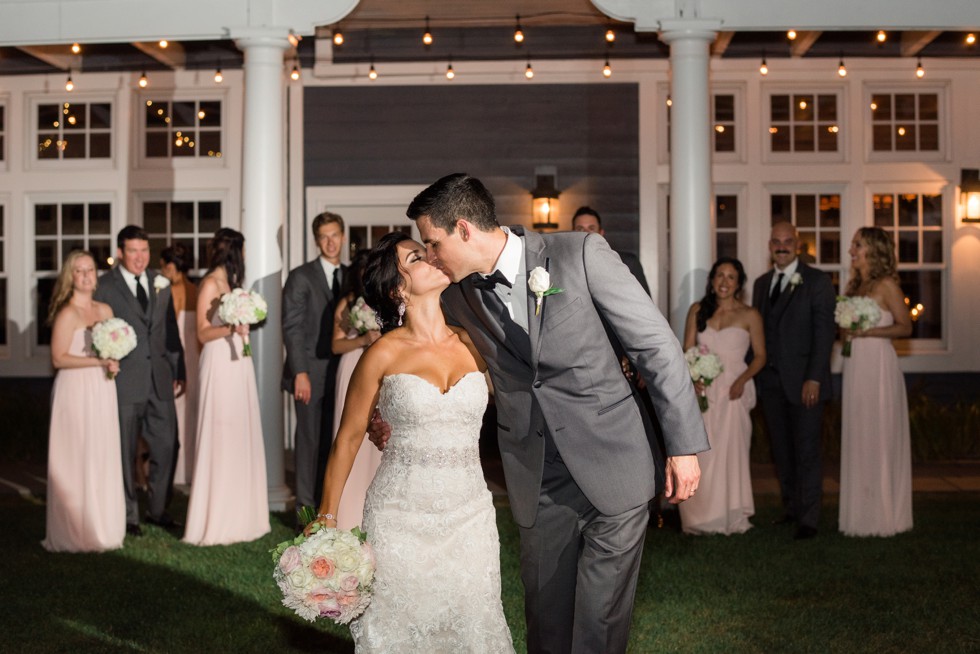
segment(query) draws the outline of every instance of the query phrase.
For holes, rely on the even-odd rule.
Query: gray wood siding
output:
[[[446,173],[466,172],[480,178],[495,195],[500,223],[529,225],[535,165],[557,166],[561,224],[568,229],[572,213],[582,204],[588,204],[601,213],[612,247],[635,251],[638,232],[638,93],[636,85],[605,83],[582,85],[537,85],[347,88],[325,87],[307,88],[304,93],[304,179],[307,186],[418,184],[420,190]]]

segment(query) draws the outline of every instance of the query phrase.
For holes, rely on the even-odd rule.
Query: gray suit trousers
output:
[[[149,455],[148,494],[148,515],[155,520],[160,520],[170,499],[178,447],[174,401],[163,401],[152,391],[147,402],[122,404],[118,406],[121,431],[121,447],[124,487],[126,502],[126,520],[128,524],[140,524],[138,500],[133,471],[137,447],[137,438],[141,435],[147,443]]]

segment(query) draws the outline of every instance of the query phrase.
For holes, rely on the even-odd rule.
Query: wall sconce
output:
[[[961,196],[961,203],[963,206],[963,222],[980,223],[980,170],[976,169],[962,169],[961,174],[960,190]]]
[[[532,199],[532,227],[536,230],[556,230],[560,228],[557,219],[559,209],[559,192],[556,187],[557,173],[556,166],[540,166],[535,168],[536,187],[531,191]]]

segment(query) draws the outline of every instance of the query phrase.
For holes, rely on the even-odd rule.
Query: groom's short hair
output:
[[[406,211],[407,216],[414,221],[423,216],[428,216],[433,225],[444,230],[448,233],[453,233],[459,219],[464,218],[482,231],[490,231],[498,227],[493,196],[479,180],[464,173],[455,173],[441,178],[416,196]]]

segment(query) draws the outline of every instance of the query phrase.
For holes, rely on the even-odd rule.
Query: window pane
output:
[[[89,213],[88,219],[89,221],[89,234],[94,235],[108,235],[111,229],[110,220],[111,213],[110,204],[106,203],[94,203],[88,205]]]
[[[55,282],[55,278],[48,278],[44,279],[39,279],[37,283],[37,300],[35,320],[37,327],[37,345],[49,345],[51,340],[51,330],[46,321]]]
[[[714,96],[715,112],[714,121],[729,122],[734,121],[734,95],[718,95]]]
[[[220,127],[221,123],[221,101],[215,101],[211,102],[201,101],[199,107],[198,117],[199,121],[198,124],[202,127]]]
[[[840,262],[841,252],[840,233],[836,231],[830,231],[828,232],[821,232],[820,237],[820,263],[827,264]]]
[[[37,130],[46,130],[60,127],[61,121],[60,105],[45,104],[38,106],[37,123]]]
[[[0,279],[0,344],[7,344],[8,340],[7,331],[7,284],[6,279]]]
[[[143,202],[143,227],[148,233],[155,234],[164,234],[168,232],[166,218],[167,206],[167,202]]]
[[[922,195],[922,220],[921,222],[923,226],[942,226],[942,196],[937,194],[935,195]]]
[[[717,234],[716,238],[717,246],[717,257],[728,257],[737,258],[737,233],[731,232],[722,232]]]
[[[922,151],[935,151],[939,150],[939,132],[937,124],[927,124],[918,125],[919,135],[919,149]]]
[[[40,204],[35,206],[35,235],[57,235],[57,205],[53,204]]]
[[[774,126],[770,128],[771,140],[771,148],[773,152],[790,152],[789,127],[784,125],[782,126]]]
[[[938,120],[938,94],[923,93],[918,96],[919,104],[919,120]]]
[[[86,246],[84,240],[80,238],[74,238],[70,239],[63,240],[61,249],[62,255],[62,260],[71,252],[75,250],[85,250]],[[56,269],[60,268],[60,260]]]
[[[898,195],[898,225],[901,227],[917,227],[919,223],[918,195],[911,194]]]
[[[53,132],[38,133],[38,159],[56,159],[59,157],[58,134]]]
[[[814,232],[805,230],[799,232],[798,256],[806,263],[816,263],[816,237]]]
[[[0,105],[0,130],[1,132],[4,128],[5,122],[5,110],[4,106]]]
[[[723,229],[733,229],[737,228],[737,196],[733,195],[721,195],[716,197],[716,227]]]
[[[906,151],[915,150],[916,146],[916,129],[914,125],[901,125],[896,130],[896,145],[895,149],[898,151]]]
[[[773,195],[771,198],[771,223],[774,225],[780,222],[792,222],[791,203],[792,195]]]
[[[873,139],[873,149],[876,151],[890,151],[892,148],[892,130],[891,125],[885,124],[877,124],[872,127]]]
[[[799,227],[814,227],[816,224],[816,215],[815,196],[811,195],[797,195],[795,198],[796,219],[795,224]]]
[[[198,231],[201,233],[212,234],[220,228],[221,224],[221,202],[201,202],[198,204],[199,220],[199,226]]]
[[[174,102],[172,105],[172,117],[171,126],[178,128],[195,126],[197,122],[196,110],[194,102]]]
[[[170,137],[168,132],[148,132],[146,135],[146,157],[166,157],[169,153],[169,147]]]
[[[181,130],[173,138],[172,156],[177,157],[193,157],[195,153],[193,149],[189,145],[194,135],[194,131],[187,131]]]
[[[86,137],[82,134],[73,134],[70,138],[66,136],[63,141],[63,150],[62,155],[64,159],[77,159],[86,157]]]
[[[94,128],[103,129],[111,128],[111,105],[107,103],[96,103],[90,105],[90,127]]]
[[[832,152],[837,151],[838,145],[838,127],[835,125],[828,125],[824,124],[819,126],[817,131],[818,137],[818,150],[822,152]]]
[[[819,121],[837,121],[837,99],[835,95],[818,95],[818,109],[817,116]]]
[[[895,106],[895,120],[913,120],[916,118],[915,113],[916,106],[914,94],[895,94],[894,98]]]
[[[348,239],[349,243],[349,251],[352,256],[357,250],[368,247],[367,236],[367,229],[363,226],[351,226],[349,229],[349,235]]]
[[[90,135],[90,158],[111,158],[111,133],[95,133]]]
[[[94,239],[89,241],[89,250],[95,258],[97,268],[101,270],[107,270],[111,267],[108,260],[112,253],[110,240],[106,239]]]
[[[370,231],[371,241],[371,245],[377,244],[379,240],[392,231],[389,226],[377,225],[379,226],[371,226]]]
[[[152,128],[156,127],[163,128],[167,127],[169,114],[167,103],[155,103],[151,101],[147,104],[145,114],[145,124],[147,128]]]
[[[813,121],[815,108],[814,105],[814,97],[811,95],[794,95],[793,112],[794,121]]]
[[[76,104],[64,103],[67,105],[62,108],[62,112],[63,128],[67,131],[82,129],[87,126],[87,104]]]
[[[820,224],[821,228],[836,228],[840,227],[840,196],[836,194],[831,195],[820,195]]]
[[[35,270],[40,271],[51,271],[58,270],[57,251],[57,245],[56,241],[47,240],[49,241],[35,241]]]
[[[892,117],[892,109],[891,96],[886,94],[876,94],[872,96],[871,108],[873,121],[890,121]]]
[[[166,237],[152,237],[149,239],[150,255],[150,266],[153,267],[157,266],[160,259],[161,252],[168,244]]]
[[[926,231],[922,233],[922,263],[942,263],[943,259],[942,244],[942,231]]]
[[[170,206],[171,210],[171,233],[193,233],[196,231],[194,227],[194,202],[172,202]]]
[[[207,245],[210,238],[202,238],[198,241],[197,262],[197,268],[207,268],[208,266]]]
[[[801,152],[812,152],[815,146],[814,139],[814,125],[794,125],[793,129],[794,151]]]
[[[199,150],[198,156],[210,156],[212,157],[221,155],[221,133],[217,131],[200,131],[199,138],[197,146]]]
[[[912,338],[929,338],[936,339],[941,338],[942,332],[941,320],[942,316],[942,271],[931,271],[900,271],[899,275],[901,287],[906,296],[910,309],[914,309]]]
[[[717,152],[735,152],[734,128],[730,125],[720,125],[715,127],[714,136],[714,150]]]
[[[898,259],[899,263],[919,263],[918,248],[918,231],[899,231],[898,236]]]
[[[790,117],[789,104],[789,95],[773,95],[770,100],[771,106],[771,119],[774,121],[788,121]]]

